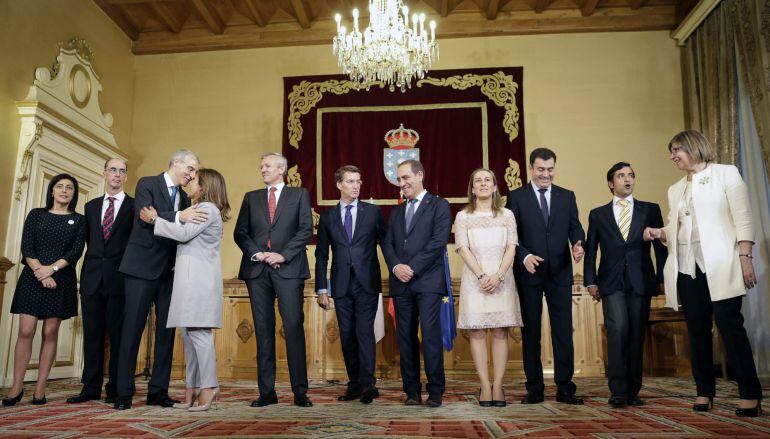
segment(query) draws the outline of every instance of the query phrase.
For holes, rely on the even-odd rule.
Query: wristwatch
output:
[[[498,271],[497,276],[498,278],[501,283],[504,282],[505,278],[505,274],[500,274]]]
[[[51,266],[53,270],[53,272],[58,272],[59,268],[56,264],[52,264],[52,266]]]

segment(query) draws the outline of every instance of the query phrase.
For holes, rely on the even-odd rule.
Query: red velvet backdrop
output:
[[[478,167],[486,166],[495,171],[502,195],[526,182],[525,149],[521,67],[431,71],[425,79],[417,81],[404,93],[374,84],[368,90],[358,89],[343,75],[284,78],[285,100],[284,114],[285,126],[282,151],[289,161],[287,184],[306,187],[310,193],[315,223],[320,212],[336,204],[339,196],[334,179],[334,171],[344,164],[354,164],[362,170],[363,185],[361,199],[379,204],[387,220],[392,206],[398,203],[399,188],[386,179],[384,152],[389,146],[384,140],[385,133],[402,125],[419,133],[419,141],[415,146],[426,169],[425,186],[428,191],[449,200],[455,213],[467,203],[467,186],[470,173]],[[399,151],[391,151],[396,159]],[[401,150],[408,154],[414,150]]]

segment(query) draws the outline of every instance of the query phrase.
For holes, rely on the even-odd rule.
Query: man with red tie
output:
[[[275,316],[274,305],[277,298],[285,336],[288,366],[295,406],[308,407],[313,405],[306,395],[308,388],[304,331],[303,293],[304,281],[311,277],[305,249],[313,234],[313,224],[308,193],[306,189],[286,186],[284,179],[288,168],[286,158],[279,153],[266,153],[261,158],[261,174],[266,188],[246,193],[235,225],[234,240],[243,252],[238,278],[245,281],[249,293],[256,335],[259,397],[251,403],[251,407],[261,407],[278,403],[274,387],[276,370],[275,343]]]
[[[100,399],[104,375],[103,370],[105,352],[104,345],[105,335],[109,335],[110,347],[109,371],[105,402],[114,403],[117,395],[116,382],[121,329],[123,320],[124,278],[118,270],[132,229],[134,210],[134,199],[123,192],[127,177],[127,164],[121,159],[114,158],[106,161],[104,168],[104,178],[105,194],[89,201],[85,206],[87,250],[83,262],[80,277],[80,296],[82,309],[84,364],[81,381],[83,385],[80,393],[67,399],[67,403],[78,403]]]

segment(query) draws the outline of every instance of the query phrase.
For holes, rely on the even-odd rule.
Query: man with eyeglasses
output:
[[[104,345],[105,335],[109,336],[110,352],[108,382],[105,387],[107,403],[114,403],[117,394],[116,381],[124,299],[124,277],[118,270],[132,228],[134,211],[134,199],[123,192],[127,177],[127,164],[121,159],[113,158],[106,161],[103,174],[105,194],[89,201],[85,206],[87,250],[83,262],[80,277],[80,293],[83,327],[84,367],[81,380],[83,386],[80,393],[67,399],[67,403],[78,403],[100,399],[104,375],[103,370],[105,352]]]

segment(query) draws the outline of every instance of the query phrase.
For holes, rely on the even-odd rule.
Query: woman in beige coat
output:
[[[224,178],[217,171],[210,169],[200,169],[197,177],[188,184],[189,195],[199,210],[206,213],[207,219],[200,223],[174,223],[160,218],[152,207],[144,207],[141,216],[155,223],[154,232],[156,236],[161,236],[178,241],[172,295],[169,310],[167,326],[180,328],[184,346],[186,366],[186,390],[185,402],[173,406],[191,411],[207,411],[220,392],[216,372],[216,358],[212,328],[222,328],[222,302],[223,286],[220,257],[220,247],[223,230],[223,221],[227,221],[230,208],[227,197]],[[200,394],[199,405],[193,405]]]
[[[736,412],[737,416],[755,417],[761,414],[762,389],[758,379],[751,348],[744,326],[741,312],[742,298],[757,282],[752,260],[753,230],[747,188],[735,166],[713,163],[714,154],[707,138],[699,132],[690,130],[677,134],[669,144],[670,159],[687,175],[668,189],[668,200],[670,208],[667,227],[660,229],[649,228],[645,230],[645,240],[660,239],[668,246],[668,256],[664,270],[666,305],[677,309],[681,300],[690,339],[692,372],[698,389],[693,411],[707,411],[714,406],[715,387],[711,329],[713,316],[723,340],[728,360],[739,387],[740,404]]]

